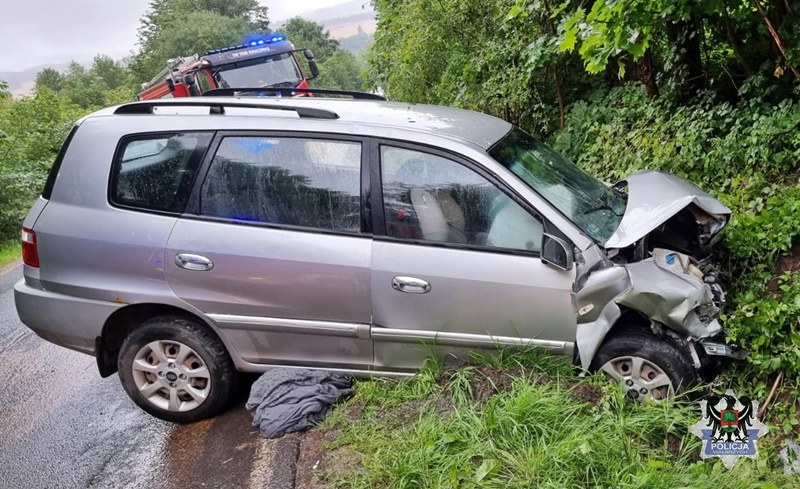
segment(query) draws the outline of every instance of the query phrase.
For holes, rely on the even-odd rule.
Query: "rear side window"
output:
[[[121,144],[111,178],[110,198],[113,203],[122,206],[173,213],[181,213],[186,205],[196,173],[212,135],[211,133],[173,133],[173,134],[139,135],[126,138]]]
[[[291,225],[341,231],[360,232],[360,187],[361,143],[301,138],[239,136],[223,138],[201,190],[200,213],[207,216],[246,221]]]

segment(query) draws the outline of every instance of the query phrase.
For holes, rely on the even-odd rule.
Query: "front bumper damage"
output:
[[[680,334],[697,339],[715,336],[723,330],[716,318],[720,308],[715,304],[714,295],[710,285],[703,280],[703,273],[689,261],[688,256],[662,249],[654,249],[652,258],[626,265],[632,288],[617,299],[618,303],[641,312],[651,319]]]
[[[638,312],[650,319],[653,332],[658,336],[667,336],[686,349],[696,369],[705,370],[715,361],[712,357],[744,358],[748,352],[724,342],[724,331],[717,318],[724,303],[724,293],[714,274],[701,271],[686,254],[655,248],[650,258],[641,261],[590,272],[582,288],[575,295],[579,318],[576,339],[581,366],[587,370],[607,334],[622,315],[621,306]]]

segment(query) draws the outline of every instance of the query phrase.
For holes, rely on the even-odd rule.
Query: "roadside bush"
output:
[[[0,242],[18,238],[20,225],[32,202],[41,191],[48,172],[66,135],[73,124],[84,112],[81,108],[64,102],[47,89],[40,89],[35,97],[0,105]]]

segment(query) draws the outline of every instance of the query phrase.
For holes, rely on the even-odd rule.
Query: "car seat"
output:
[[[403,215],[404,221],[418,229],[417,236],[426,240],[459,243],[466,243],[465,224],[465,219],[463,211],[455,200],[445,188],[446,180],[437,175],[437,170],[434,164],[420,159],[410,159],[403,164],[394,175],[394,186],[408,189],[406,196],[400,196],[410,204],[414,214],[410,216]],[[393,216],[390,208],[387,217],[387,225],[392,226],[389,222],[393,217],[397,217],[397,213]],[[393,223],[393,229],[400,229],[397,223]]]

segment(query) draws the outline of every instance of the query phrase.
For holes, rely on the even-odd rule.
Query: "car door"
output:
[[[493,177],[464,161],[443,153],[385,144],[380,147],[379,191],[383,217],[377,228],[385,228],[384,236],[375,236],[372,251],[372,272],[373,336],[376,368],[405,369],[418,367],[429,354],[465,356],[470,351],[508,345],[531,344],[567,354],[572,353],[575,336],[576,317],[571,294],[575,271],[560,270],[543,263],[539,255],[542,233],[552,231],[547,223],[524,207],[500,186]]]
[[[215,322],[230,345],[245,362],[364,368],[372,362],[372,346],[368,335],[371,316],[369,267],[372,236],[362,233],[361,202],[362,143],[357,140],[286,134],[230,134],[219,134],[205,162],[206,174],[196,187],[186,213],[179,219],[168,239],[165,273],[174,292]]]

